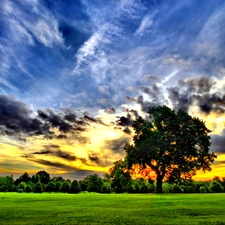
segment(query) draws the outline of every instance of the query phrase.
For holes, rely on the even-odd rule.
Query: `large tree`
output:
[[[204,122],[197,118],[189,115],[181,109],[176,112],[168,107],[166,106],[160,106],[156,107],[149,108],[149,118],[146,120],[140,117],[135,121],[133,125],[135,132],[132,144],[126,144],[124,148],[126,152],[126,158],[125,158],[129,168],[131,168],[133,164],[139,164],[144,167],[147,165],[157,174],[156,183],[157,181],[156,190],[157,194],[162,192],[162,185],[163,179],[175,179],[181,177],[181,175],[194,175],[196,171],[201,169],[204,171],[212,169],[210,167],[216,157],[215,153],[209,153],[211,143],[209,134],[210,130],[206,128]]]

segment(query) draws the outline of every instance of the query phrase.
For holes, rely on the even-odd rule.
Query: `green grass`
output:
[[[23,224],[96,224],[145,224],[180,224],[184,225],[189,224],[225,224],[225,194],[163,194],[159,195],[155,194],[86,194],[84,193],[76,195],[68,194],[49,194],[45,193],[41,194],[11,193],[0,193],[0,224],[14,224],[18,225]]]

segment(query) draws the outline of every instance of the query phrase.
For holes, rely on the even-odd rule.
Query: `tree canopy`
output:
[[[135,164],[139,164],[144,167],[148,165],[157,174],[157,182],[156,193],[162,193],[162,180],[174,180],[179,179],[182,175],[187,177],[195,175],[196,171],[201,169],[204,171],[211,170],[211,165],[216,157],[214,153],[209,152],[211,143],[209,134],[210,130],[205,125],[205,123],[198,118],[192,117],[187,113],[181,109],[176,112],[173,110],[166,106],[151,107],[148,112],[149,116],[148,120],[140,117],[135,121],[133,125],[135,132],[132,144],[126,144],[124,148],[126,152],[126,156],[125,160],[130,168]]]

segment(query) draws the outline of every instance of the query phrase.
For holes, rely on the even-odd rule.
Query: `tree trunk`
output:
[[[162,183],[163,177],[162,175],[157,175],[156,189],[156,193],[163,193],[162,187]]]

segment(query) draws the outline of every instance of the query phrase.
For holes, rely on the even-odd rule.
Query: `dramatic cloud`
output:
[[[113,140],[105,141],[105,145],[114,152],[117,153],[122,153],[124,151],[123,148],[127,141],[128,143],[130,140],[131,139],[127,137],[123,137],[118,139]]]
[[[92,123],[99,123],[103,124],[101,120],[93,118],[89,116],[85,115],[80,118],[76,119],[78,117],[70,110],[62,111],[55,112],[50,109],[40,110],[34,111],[30,108],[24,103],[16,100],[7,96],[0,95],[0,103],[1,101],[0,110],[0,130],[3,135],[16,136],[19,138],[23,137],[36,136],[42,136],[47,139],[58,138],[58,139],[65,138],[69,135],[77,135],[78,139],[80,133],[85,131],[88,125]],[[57,128],[57,132],[53,130]],[[84,138],[80,137],[82,140]]]
[[[216,153],[219,154],[225,154],[225,131],[224,129],[221,135],[211,135],[211,140],[212,144],[211,147],[211,151]]]
[[[225,112],[225,94],[214,90],[214,86],[216,85],[210,78],[202,77],[198,77],[200,78],[195,78],[183,80],[179,81],[177,87],[168,88],[169,95],[169,99],[170,99],[175,109],[181,108],[185,110],[186,111],[188,111],[191,106],[195,104],[199,107],[201,111],[207,114],[208,114],[212,111],[216,113],[221,114]]]

